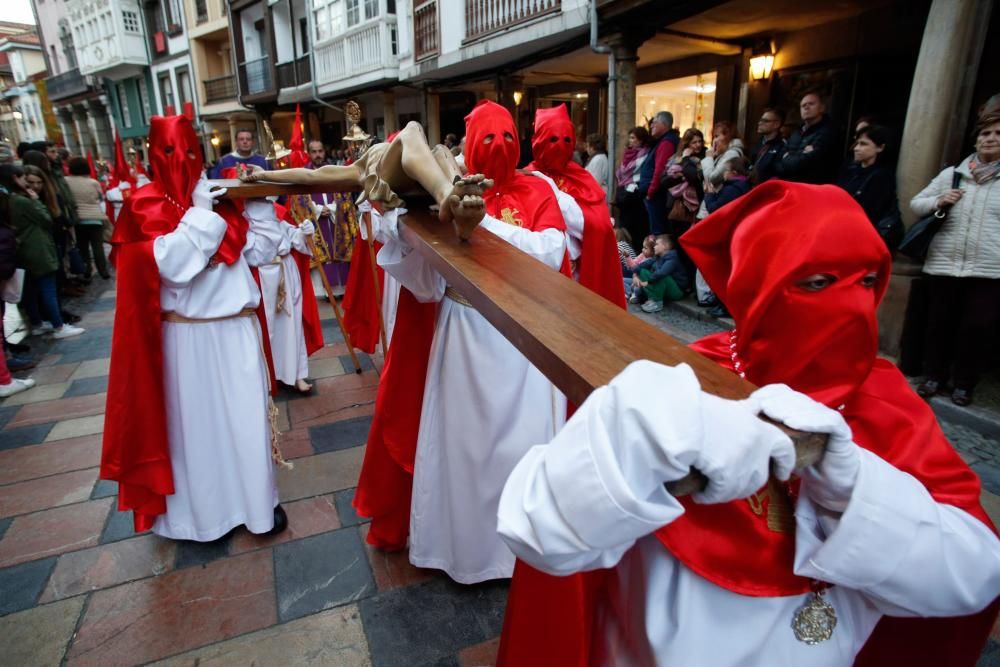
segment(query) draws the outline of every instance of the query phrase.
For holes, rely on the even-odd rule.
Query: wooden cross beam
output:
[[[431,200],[425,197],[407,197],[409,212],[400,219],[399,236],[428,262],[573,403],[580,405],[594,389],[607,384],[632,361],[645,359],[671,366],[686,362],[691,367],[705,391],[727,399],[746,399],[757,387],[683,345],[660,330],[628,314],[601,297],[541,263],[483,228],[477,229],[468,242],[460,242],[451,226],[442,224],[428,209]],[[278,194],[302,194],[311,192],[309,186],[230,182],[219,182],[230,189],[226,197],[256,197]],[[825,435],[798,432],[779,425],[795,442],[799,467],[816,463],[822,456],[827,440]],[[674,495],[684,495],[703,487],[706,479],[693,469],[692,475],[667,486]]]

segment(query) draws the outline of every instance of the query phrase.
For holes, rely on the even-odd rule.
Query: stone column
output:
[[[613,63],[609,65],[609,73],[614,77],[609,83],[609,102],[608,135],[609,143],[614,136],[614,154],[609,156],[612,168],[619,163],[627,143],[629,130],[634,126],[636,114],[636,83],[638,48],[644,40],[620,34],[611,37],[608,42],[612,50]]]
[[[897,180],[900,208],[905,220],[910,224],[916,220],[909,207],[909,201],[937,175],[945,164],[960,159],[974,82],[978,72],[990,16],[991,4],[970,0],[933,0],[926,23],[910,93],[898,164]],[[921,277],[921,265],[905,257],[897,256],[887,292],[878,312],[880,351],[899,360],[905,373],[914,374],[921,373],[923,329],[925,323],[918,314],[924,309],[912,303],[914,281]]]
[[[441,143],[440,114],[440,98],[436,93],[425,92],[425,116],[426,120],[425,125],[428,143],[432,146]]]
[[[58,123],[63,136],[63,140],[66,147],[71,153],[76,153],[78,148],[78,142],[72,129],[72,126],[67,123],[65,116],[65,107],[53,108]],[[70,107],[70,115],[73,114]]]
[[[978,71],[988,25],[991,4],[970,0],[933,0],[924,32],[912,85],[901,143],[898,174],[899,199],[904,217],[911,223],[915,220],[908,206],[909,200],[927,185],[946,163],[959,158],[974,82]]]
[[[383,92],[383,117],[385,137],[383,139],[395,132],[399,130],[398,115],[397,116],[395,93],[386,91],[388,92]]]
[[[230,137],[230,145],[234,151],[235,150],[236,142],[236,137],[238,130],[238,120],[233,116],[229,116],[227,120],[228,120],[228,124]]]

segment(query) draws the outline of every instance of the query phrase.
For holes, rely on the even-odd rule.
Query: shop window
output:
[[[674,126],[682,134],[689,128],[697,128],[704,133],[706,140],[710,142],[709,134],[713,123],[716,82],[716,72],[662,81],[636,86],[636,125],[647,126],[658,111],[670,111],[674,119]]]

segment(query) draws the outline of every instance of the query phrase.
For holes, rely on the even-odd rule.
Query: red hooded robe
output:
[[[737,323],[736,351],[748,380],[760,386],[781,381],[831,407],[844,405],[843,414],[853,431],[855,442],[920,480],[938,502],[954,505],[992,526],[979,503],[980,482],[946,440],[928,406],[913,393],[902,374],[889,362],[877,358],[876,308],[887,287],[892,259],[857,204],[839,188],[770,181],[712,215],[682,237],[681,242]],[[775,532],[767,528],[766,516],[755,514],[746,500],[701,506],[683,497],[685,514],[655,534],[674,557],[704,578],[728,590],[747,596],[788,596],[810,591],[811,581],[793,574],[795,531]],[[588,666],[590,646],[596,632],[595,611],[607,569],[560,578],[549,576],[518,561],[509,596],[498,665],[525,667],[545,665]],[[860,666],[899,664],[933,667],[974,665],[998,611],[996,602],[981,613],[961,618],[923,619],[882,618],[854,663]],[[729,334],[714,334],[695,343],[692,347],[733,372]],[[839,279],[831,286],[816,293],[790,289],[797,281],[815,273],[830,273]],[[858,284],[872,270],[879,274],[874,290]]]
[[[550,108],[537,110],[532,141],[533,162],[526,167],[526,171],[539,171],[552,179],[560,190],[573,197],[583,212],[584,226],[581,255],[578,260],[579,283],[624,309],[626,305],[617,245],[604,190],[589,172],[571,159],[576,140],[573,124],[563,104]]]
[[[410,493],[426,373],[436,318],[436,304],[420,304],[404,287],[400,292],[394,333],[379,386],[373,423],[369,434],[364,461],[353,504],[360,515],[373,518],[367,541],[380,548],[391,550],[405,548],[409,527]],[[543,179],[516,173],[516,165],[519,159],[519,143],[512,117],[504,107],[492,102],[482,102],[466,118],[466,165],[470,173],[481,173],[494,180],[494,187],[484,193],[487,213],[499,220],[538,232],[551,228],[565,231],[565,225],[554,194]],[[568,262],[564,262],[564,272],[568,272]]]
[[[154,117],[150,121],[150,161],[157,179],[143,187],[126,200],[112,239],[112,259],[118,271],[118,291],[107,395],[100,478],[119,482],[119,511],[133,510],[135,532],[151,529],[157,515],[166,512],[166,496],[174,492],[168,445],[164,390],[159,271],[152,251],[155,239],[176,229],[190,204],[192,193],[199,179],[203,163],[200,144],[189,121],[185,116]],[[246,241],[248,224],[227,201],[214,208],[229,224],[215,259],[228,264],[238,261]]]

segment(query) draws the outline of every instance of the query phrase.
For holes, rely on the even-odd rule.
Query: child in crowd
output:
[[[731,158],[726,164],[723,173],[723,184],[717,188],[713,187],[705,194],[705,204],[707,211],[711,213],[749,192],[750,188],[746,163],[742,157]]]
[[[619,257],[623,272],[630,271],[628,261],[636,259],[636,254],[632,246],[632,240],[628,231],[621,227],[616,226],[614,229],[618,249]]]
[[[689,278],[682,261],[669,236],[664,233],[655,237],[653,248],[654,256],[639,265],[632,278],[632,294],[630,301],[635,304],[643,301],[642,310],[648,313],[659,312],[663,307],[663,301],[667,299],[674,301],[682,299],[688,286]]]
[[[642,249],[639,255],[634,255],[630,258],[622,261],[624,285],[626,296],[631,298],[633,294],[633,284],[632,280],[635,272],[642,263],[654,257],[654,248],[655,236],[649,235],[643,239]]]

